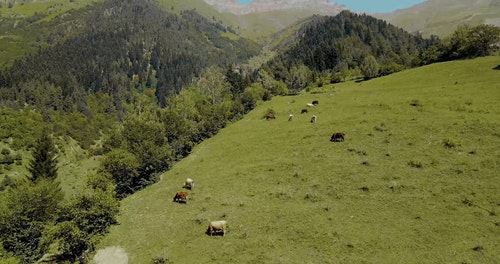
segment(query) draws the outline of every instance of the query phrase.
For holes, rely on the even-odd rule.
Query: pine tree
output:
[[[42,178],[53,180],[57,177],[57,157],[56,155],[57,151],[51,137],[45,130],[37,141],[33,151],[33,160],[31,161],[28,169],[31,174],[30,180],[35,183]]]

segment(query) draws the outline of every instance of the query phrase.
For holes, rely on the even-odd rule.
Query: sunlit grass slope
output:
[[[196,147],[191,155],[174,166],[172,170],[164,174],[160,182],[122,201],[119,225],[113,227],[98,247],[122,246],[129,255],[129,263],[151,263],[152,258],[163,258],[174,263],[497,263],[500,258],[500,147],[500,70],[500,56],[430,65],[365,82],[330,85],[321,93],[276,98],[260,105],[243,119],[222,130],[219,134]],[[191,198],[187,204],[176,204],[171,200],[187,177],[194,178],[196,186],[189,193]],[[229,230],[225,237],[210,237],[204,234],[209,220],[228,220]],[[345,142],[329,142],[330,136],[335,131],[346,132]],[[305,114],[299,113],[311,100],[318,100],[320,104]],[[276,112],[277,120],[265,121],[262,117],[270,108]],[[308,122],[313,114],[319,118],[316,124]],[[287,121],[289,112],[295,115],[294,121]]]

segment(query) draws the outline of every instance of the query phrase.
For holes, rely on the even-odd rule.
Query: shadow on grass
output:
[[[498,65],[492,69],[496,70],[500,70],[500,64]]]

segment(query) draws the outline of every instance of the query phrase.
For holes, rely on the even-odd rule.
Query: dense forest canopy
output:
[[[257,44],[242,38],[230,39],[221,35],[227,30],[225,26],[201,16],[194,11],[184,11],[179,15],[170,13],[162,9],[153,1],[107,1],[97,4],[85,13],[84,24],[88,26],[52,47],[44,48],[22,60],[16,61],[12,67],[3,71],[0,80],[2,88],[2,103],[12,105],[16,102],[25,102],[40,108],[45,108],[69,110],[76,103],[79,111],[84,113],[89,110],[85,103],[88,93],[102,92],[111,95],[116,109],[122,101],[130,101],[131,89],[141,90],[155,87],[158,102],[165,107],[167,95],[177,93],[186,85],[199,76],[203,69],[211,65],[227,68],[257,54],[259,48]],[[42,94],[50,94],[57,100],[42,101]]]

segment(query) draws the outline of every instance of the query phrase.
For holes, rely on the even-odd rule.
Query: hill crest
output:
[[[325,0],[294,0],[290,1],[282,0],[268,0],[254,1],[247,5],[242,5],[234,0],[203,0],[207,3],[211,5],[221,12],[228,12],[239,15],[244,15],[254,13],[260,13],[281,10],[299,9],[306,10],[314,10],[315,14],[330,15],[335,15],[342,11],[347,9],[347,7]]]
[[[434,35],[443,36],[449,35],[455,30],[457,26],[467,24],[465,25],[475,26],[481,24],[488,24],[500,26],[500,2],[496,0],[428,0],[422,3],[406,9],[397,10],[391,13],[386,13],[372,14],[376,17],[386,20],[391,23],[399,26],[410,32],[418,32],[426,36]]]

